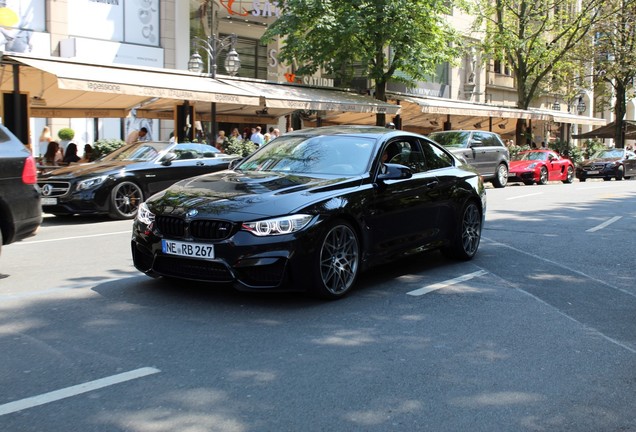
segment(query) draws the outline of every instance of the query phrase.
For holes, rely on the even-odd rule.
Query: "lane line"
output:
[[[542,192],[537,192],[539,193],[535,193],[523,195],[508,198],[505,200],[513,200],[520,199],[533,196],[541,195],[544,193]]]
[[[45,404],[74,396],[109,386],[136,379],[149,375],[159,373],[161,370],[151,367],[146,367],[92,381],[58,390],[32,397],[27,398],[2,405],[0,405],[0,416]]]
[[[482,270],[452,279],[448,280],[438,283],[426,286],[421,288],[407,293],[407,295],[415,296],[419,296],[450,286],[487,274],[488,272],[484,270]]]
[[[595,227],[586,230],[586,232],[594,232],[603,229],[613,223],[614,223],[622,218],[622,216],[616,216],[600,224]]]
[[[131,230],[116,232],[98,234],[90,235],[69,237],[65,237],[53,239],[43,240],[39,240],[24,242],[18,242],[11,245],[27,245],[43,243],[59,241],[72,240],[79,239],[92,238],[96,237],[123,234],[132,234],[132,228]]]

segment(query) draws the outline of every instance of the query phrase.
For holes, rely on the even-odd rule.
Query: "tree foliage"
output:
[[[606,0],[603,6],[604,13],[611,18],[600,21],[595,27],[594,52],[596,81],[603,84],[611,91],[607,99],[613,102],[613,108],[615,116],[615,147],[624,147],[623,121],[626,113],[626,100],[634,96],[634,78],[636,74],[636,3],[632,0]],[[601,94],[602,85],[596,86]]]
[[[550,92],[555,93],[560,91],[563,86],[571,82],[572,74],[584,75],[584,70],[572,70],[577,67],[575,54],[578,48],[589,36],[594,24],[602,17],[600,6],[605,0],[524,0],[478,0],[479,9],[473,12],[477,18],[475,25],[480,29],[485,27],[486,35],[482,47],[486,55],[504,62],[512,69],[515,80],[519,109],[528,109],[535,98]],[[519,119],[516,132],[518,142],[525,142],[525,119]]]
[[[280,37],[283,43],[278,58],[284,63],[295,66],[297,74],[313,74],[320,69],[346,81],[352,78],[353,67],[362,68],[367,77],[375,82],[375,98],[386,102],[386,84],[391,78],[413,84],[424,79],[435,71],[436,66],[455,58],[457,37],[444,18],[444,13],[450,12],[444,0],[286,0],[283,4],[281,17],[265,33],[264,40],[268,41]],[[378,115],[377,124],[384,125],[384,115]]]

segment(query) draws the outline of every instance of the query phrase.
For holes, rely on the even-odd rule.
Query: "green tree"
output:
[[[387,82],[392,79],[412,84],[418,80],[424,80],[434,72],[437,65],[450,61],[456,57],[456,36],[445,20],[444,14],[449,12],[448,2],[440,0],[287,0],[283,4],[281,17],[264,33],[263,40],[270,41],[278,37],[283,41],[279,56],[281,62],[297,65],[296,74],[312,74],[321,69],[340,78],[351,78],[350,72],[354,66],[362,68],[365,76],[374,81],[375,98],[385,102]],[[384,125],[386,118],[384,114],[377,114],[377,125]]]
[[[529,0],[479,0],[478,8],[472,12],[477,18],[475,24],[476,29],[485,29],[486,33],[482,48],[487,56],[504,62],[510,66],[514,74],[518,100],[517,105],[519,109],[528,109],[535,98],[542,96],[568,83],[576,53],[579,46],[589,41],[592,28],[603,16],[600,7],[605,0],[547,0],[543,1]],[[517,122],[516,133],[517,143],[524,144],[528,135],[526,120],[520,118]],[[574,72],[578,75],[584,75],[584,69]]]
[[[600,22],[595,26],[594,54],[595,68],[599,91],[604,86],[609,89],[611,94],[606,95],[608,100],[612,101],[615,118],[615,146],[620,148],[624,147],[624,123],[627,99],[634,97],[634,78],[636,74],[636,2],[632,0],[607,0],[603,6],[604,10],[611,18]]]

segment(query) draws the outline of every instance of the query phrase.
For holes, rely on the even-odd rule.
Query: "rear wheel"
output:
[[[111,192],[110,215],[112,218],[119,219],[130,219],[135,217],[139,206],[143,200],[143,194],[139,186],[132,182],[124,181],[114,186]]]
[[[495,173],[495,177],[492,182],[495,188],[501,188],[505,187],[508,181],[508,167],[502,163],[498,165]]]
[[[539,185],[543,185],[547,184],[548,180],[548,171],[546,167],[541,167],[539,177],[538,183]]]
[[[326,233],[323,237],[316,255],[316,264],[317,270],[314,280],[314,292],[322,297],[333,299],[341,298],[349,292],[355,281],[359,272],[360,250],[358,239],[354,229],[351,225],[343,221],[336,221],[328,228]]]
[[[566,177],[563,181],[563,183],[572,183],[573,181],[574,175],[574,171],[572,167],[568,167],[567,170]]]
[[[3,240],[3,238],[1,228],[0,230],[0,253],[1,255]]]
[[[441,250],[444,254],[449,257],[461,260],[468,260],[473,258],[478,249],[480,241],[482,228],[482,219],[480,210],[476,203],[472,201],[466,204],[462,210],[461,217],[450,244]]]

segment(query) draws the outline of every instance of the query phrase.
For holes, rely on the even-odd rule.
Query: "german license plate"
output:
[[[214,258],[214,246],[209,244],[202,244],[189,242],[185,242],[162,239],[162,252],[166,254],[174,255],[197,258],[212,259]]]
[[[599,174],[599,171],[597,170],[589,170],[591,171],[586,171],[586,174],[592,175],[595,174]]]
[[[57,205],[58,201],[57,202],[57,198],[46,197],[42,197],[41,200],[41,204],[44,205]]]

